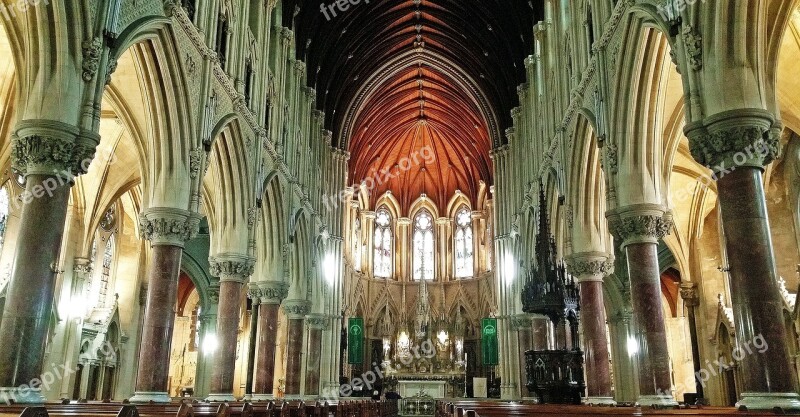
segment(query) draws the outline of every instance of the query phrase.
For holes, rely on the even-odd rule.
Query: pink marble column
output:
[[[233,394],[239,324],[241,317],[243,286],[253,272],[253,260],[245,255],[225,254],[210,259],[210,270],[212,275],[220,278],[220,292],[217,323],[217,331],[218,347],[215,353],[211,379],[210,393],[206,400],[211,401],[232,401],[236,399]]]
[[[288,296],[288,287],[281,282],[261,282],[260,286],[261,292],[261,304],[259,312],[257,355],[253,400],[269,400],[274,398],[274,382],[276,343],[278,335],[279,315],[280,302]]]
[[[285,395],[290,396],[299,396],[301,393],[301,385],[303,357],[303,337],[305,317],[309,311],[309,303],[304,300],[291,300],[284,303],[284,307],[288,320],[288,331],[286,363]]]
[[[21,203],[21,220],[16,241],[7,243],[16,245],[0,331],[0,402],[8,399],[20,403],[42,403],[43,397],[38,387],[20,390],[18,386],[29,385],[41,377],[56,284],[56,272],[59,268],[59,254],[64,230],[70,190],[74,177],[83,173],[93,158],[94,150],[100,138],[97,134],[81,131],[76,127],[48,120],[26,120],[18,123],[11,135],[12,144],[11,155],[13,168],[25,176],[25,191],[15,203]]]
[[[613,263],[609,261],[607,254],[596,252],[573,254],[568,260],[568,268],[571,274],[578,279],[580,287],[581,324],[583,329],[583,347],[585,355],[585,366],[587,378],[587,394],[585,402],[589,404],[612,405],[616,404],[612,396],[612,386],[608,344],[608,334],[606,324],[606,316],[603,293],[603,278],[613,270]]]
[[[322,350],[322,331],[327,328],[328,318],[322,315],[315,314],[308,317],[306,321],[309,327],[308,346],[308,351],[306,367],[305,395],[318,395],[320,391],[320,365]]]
[[[701,121],[687,125],[685,129],[693,156],[698,162],[711,168],[715,175],[728,260],[732,302],[738,347],[733,354],[741,356],[741,397],[737,405],[749,409],[800,408],[800,397],[794,373],[782,315],[783,303],[779,294],[776,267],[763,185],[763,167],[778,157],[781,129],[771,113],[760,109],[738,109],[716,114]]]
[[[197,220],[186,211],[164,208],[155,208],[149,210],[140,217],[140,228],[143,238],[151,241],[152,253],[151,260],[148,266],[148,291],[143,323],[135,395],[131,398],[132,402],[146,403],[152,401],[162,403],[169,402],[168,384],[171,346],[177,298],[178,279],[180,271],[183,243],[188,240],[197,232]]]
[[[642,204],[618,209],[608,215],[609,221],[616,240],[625,249],[627,258],[634,320],[636,324],[638,347],[637,357],[639,369],[639,392],[638,403],[643,406],[669,407],[676,406],[677,402],[672,394],[670,363],[665,323],[661,299],[660,274],[657,249],[658,241],[667,234],[672,226],[672,218],[660,205]]]

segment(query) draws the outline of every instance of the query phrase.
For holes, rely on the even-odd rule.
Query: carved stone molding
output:
[[[702,68],[703,64],[702,57],[702,38],[692,26],[687,24],[682,29],[681,33],[687,56],[687,63],[693,70],[698,71]]]
[[[220,254],[209,258],[210,268],[210,272],[212,276],[217,277],[222,281],[232,281],[242,283],[247,282],[249,278],[253,273],[255,260],[251,257],[245,255],[233,254]]]
[[[303,300],[289,300],[283,303],[283,308],[285,313],[289,319],[303,319],[309,314],[311,305],[309,301]]]
[[[83,66],[82,64],[83,71],[82,76],[84,81],[88,82],[93,80],[99,68],[99,63],[101,58],[103,43],[101,37],[95,37],[90,40],[86,40],[82,43],[83,59]]]
[[[58,122],[43,120],[24,120],[17,125],[18,129],[12,135],[12,148],[11,152],[13,169],[24,175],[40,174],[45,175],[56,175],[71,180],[76,176],[83,174],[88,170],[100,139],[99,134],[84,132],[73,126]]]
[[[616,238],[622,240],[622,247],[637,243],[656,243],[670,232],[673,222],[672,214],[662,206],[654,204],[640,204],[637,205],[619,208],[608,212],[607,216],[610,230]]]
[[[90,276],[92,273],[93,269],[91,260],[86,258],[74,258],[73,271],[77,274],[85,276],[83,277]]]
[[[330,323],[330,318],[327,316],[319,314],[310,314],[306,319],[306,323],[310,329],[315,330],[328,330]]]
[[[139,219],[140,232],[142,239],[150,241],[152,245],[169,245],[183,247],[185,243],[195,237],[199,230],[199,216],[186,210],[171,208],[163,208],[158,207],[148,209],[141,213]]]
[[[280,281],[266,281],[258,283],[260,291],[261,303],[264,304],[279,304],[288,296],[289,290],[289,285]]]
[[[692,156],[697,162],[710,168],[714,171],[716,177],[725,175],[735,167],[746,166],[761,168],[779,157],[780,151],[780,138],[773,128],[774,118],[769,112],[758,109],[743,109],[723,113],[710,117],[703,121],[690,124],[685,127],[685,132],[688,138]]]
[[[613,257],[607,253],[599,252],[585,252],[581,253],[576,253],[566,258],[568,272],[577,278],[579,282],[584,281],[602,281],[604,277],[614,272],[614,266]]]

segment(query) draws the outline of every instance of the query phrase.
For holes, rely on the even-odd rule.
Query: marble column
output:
[[[288,332],[286,362],[285,395],[290,396],[299,396],[301,385],[303,357],[303,342],[305,317],[308,313],[310,309],[310,303],[305,300],[287,300],[283,307],[288,319]]]
[[[274,384],[276,345],[278,335],[280,302],[288,296],[288,285],[279,281],[259,282],[259,287],[261,291],[261,305],[259,311],[257,358],[255,373],[253,400],[262,401],[274,399]]]
[[[684,282],[680,284],[680,295],[684,302],[686,309],[687,319],[689,324],[691,343],[693,364],[695,375],[700,375],[701,367],[699,348],[698,332],[696,323],[695,308],[699,306],[699,299],[697,295],[697,284],[692,282]],[[704,398],[704,394],[703,383],[697,378],[695,378],[696,388],[696,392],[699,400]]]
[[[583,344],[585,355],[585,366],[587,378],[587,395],[584,401],[586,404],[605,405],[616,405],[612,393],[611,368],[610,368],[605,306],[603,295],[603,278],[613,271],[613,262],[609,262],[609,254],[595,252],[572,254],[567,261],[569,272],[578,280],[580,287],[581,324],[583,329]]]
[[[608,213],[609,224],[616,240],[626,252],[630,282],[633,314],[637,331],[638,352],[636,352],[639,372],[639,396],[637,402],[642,406],[670,407],[678,405],[672,393],[670,362],[661,294],[660,274],[657,249],[659,240],[668,233],[672,225],[672,217],[662,206],[651,204],[640,204],[621,208]]]
[[[236,399],[233,394],[236,359],[236,350],[241,310],[241,303],[243,286],[253,272],[254,260],[247,255],[233,254],[223,254],[209,258],[211,275],[219,278],[220,284],[220,294],[217,321],[217,331],[218,347],[215,353],[212,371],[210,392],[206,401],[235,401]]]
[[[792,364],[782,312],[783,304],[779,293],[777,273],[763,185],[763,168],[778,156],[780,129],[769,112],[756,109],[744,109],[721,113],[707,118],[701,122],[687,125],[685,129],[693,156],[698,162],[711,168],[717,181],[722,226],[728,257],[732,305],[738,346],[734,353],[744,357],[739,361],[741,369],[741,397],[736,406],[752,409],[800,408],[800,397],[797,393],[797,382],[792,369]],[[755,345],[768,347],[767,351],[747,347]]]
[[[134,395],[130,402],[145,403],[150,402],[165,403],[170,402],[168,385],[171,345],[174,325],[178,283],[184,242],[188,241],[197,233],[199,218],[185,210],[166,208],[152,208],[140,215],[140,230],[143,238],[150,241],[152,252],[150,263],[148,267],[148,290],[142,330],[138,371]]]
[[[537,350],[545,350],[549,349],[549,342],[548,338],[549,330],[549,319],[543,316],[535,315],[531,318],[532,328],[532,349]]]
[[[528,351],[533,349],[533,322],[528,314],[516,315],[512,320],[512,328],[517,331],[518,338],[520,365],[520,389],[522,397],[530,397],[534,396],[530,392],[527,387],[526,357],[525,353]]]
[[[308,316],[306,320],[309,328],[308,343],[308,349],[306,369],[305,394],[315,396],[319,394],[320,390],[320,365],[322,354],[322,332],[327,329],[329,320],[325,315],[317,314],[313,314]]]
[[[59,256],[65,223],[70,190],[74,177],[83,173],[91,161],[100,136],[82,132],[75,127],[47,120],[26,120],[18,124],[16,132],[12,133],[12,167],[26,177],[25,190],[19,198],[22,205],[19,233],[16,240],[11,277],[7,287],[6,300],[0,324],[0,401],[9,399],[19,403],[41,403],[44,399],[40,389],[27,386],[41,377],[59,264]]]

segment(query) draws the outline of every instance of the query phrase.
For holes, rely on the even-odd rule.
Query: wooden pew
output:
[[[13,407],[5,407],[2,409],[0,409],[0,417],[47,417],[48,413],[44,407],[28,407],[15,410]]]

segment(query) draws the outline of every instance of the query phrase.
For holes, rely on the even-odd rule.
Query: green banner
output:
[[[483,365],[499,365],[498,337],[497,332],[497,318],[484,318],[482,320],[481,333],[482,353]]]
[[[364,355],[364,318],[350,318],[348,325],[348,364],[362,364]]]

